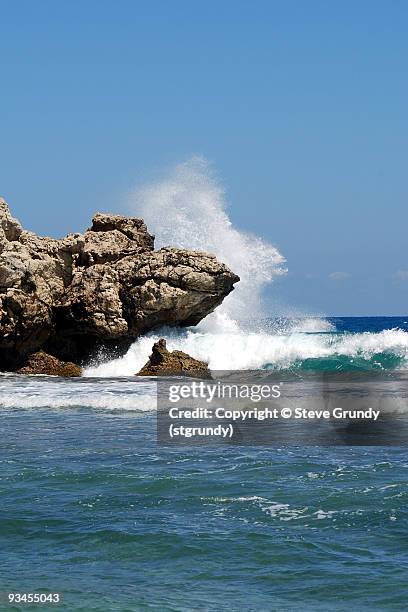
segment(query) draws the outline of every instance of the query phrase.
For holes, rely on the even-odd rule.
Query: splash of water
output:
[[[408,332],[398,329],[387,330],[377,333],[366,332],[357,334],[338,335],[332,332],[320,333],[306,333],[297,330],[296,325],[284,333],[262,332],[234,332],[212,333],[195,330],[161,330],[143,337],[133,344],[125,356],[110,362],[87,368],[84,373],[85,376],[115,377],[135,374],[144,365],[151,350],[152,344],[161,337],[166,337],[169,350],[182,350],[199,359],[206,361],[212,370],[237,370],[271,368],[278,369],[287,369],[307,360],[323,360],[331,363],[333,368],[342,361],[349,366],[358,364],[362,367],[380,367],[385,358],[396,363],[392,367],[406,368],[408,364]]]
[[[201,157],[195,157],[186,162],[178,165],[165,178],[136,190],[130,197],[131,212],[144,218],[150,231],[156,235],[156,248],[168,245],[214,253],[219,260],[227,264],[241,279],[232,294],[226,298],[221,306],[201,324],[200,329],[230,331],[237,331],[240,322],[258,319],[262,313],[262,292],[265,286],[277,276],[286,272],[283,266],[285,260],[276,248],[260,238],[235,229],[226,211],[226,200],[224,190],[217,180],[207,160]]]
[[[259,238],[251,236],[233,227],[227,213],[224,191],[215,178],[206,160],[198,157],[178,166],[164,179],[139,189],[132,194],[130,203],[133,214],[143,216],[150,230],[156,234],[156,247],[170,245],[212,252],[242,278],[236,288],[213,313],[194,329],[161,329],[140,338],[123,357],[106,363],[96,363],[85,369],[84,377],[111,377],[133,375],[143,366],[147,359],[153,343],[161,337],[166,337],[169,350],[179,349],[207,362],[212,370],[235,370],[265,368],[284,369],[292,367],[306,366],[309,361],[317,369],[329,366],[333,369],[341,367],[377,368],[388,367],[406,368],[408,364],[408,332],[399,329],[385,330],[379,333],[337,334],[333,324],[321,317],[311,316],[305,317],[293,312],[288,316],[265,319],[262,325],[247,325],[250,320],[259,320],[263,316],[261,298],[263,288],[278,275],[284,273],[284,259],[277,249]]]
[[[321,354],[311,341],[303,340],[298,334],[290,338],[291,332],[304,331],[305,320],[283,319],[276,320],[273,329],[266,319],[260,324],[263,315],[261,296],[265,286],[277,276],[284,273],[284,259],[276,248],[259,238],[240,231],[233,227],[226,210],[225,193],[205,159],[196,157],[177,166],[163,179],[135,190],[130,199],[131,213],[144,217],[149,229],[156,234],[156,248],[173,245],[183,248],[212,252],[240,276],[241,280],[233,291],[216,310],[195,328],[190,330],[162,329],[140,338],[123,357],[109,362],[90,365],[85,371],[85,376],[119,376],[135,374],[146,361],[153,343],[160,337],[165,337],[170,350],[183,350],[197,358],[207,361],[212,369],[242,369],[263,366],[272,362],[288,363],[300,356]],[[331,328],[329,323],[318,318],[308,322],[307,331],[327,331]],[[282,335],[290,335],[286,340]]]

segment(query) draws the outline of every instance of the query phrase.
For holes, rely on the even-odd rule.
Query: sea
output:
[[[212,329],[160,330],[137,341],[121,359],[99,356],[86,366],[83,378],[74,379],[6,374],[0,375],[0,499],[0,610],[60,609],[70,611],[227,611],[405,610],[408,602],[408,448],[401,446],[329,446],[292,444],[290,438],[277,445],[158,445],[156,438],[156,379],[134,376],[146,360],[154,340],[164,335],[170,349],[178,348],[208,361],[212,369],[255,369],[294,374],[298,380],[312,372],[404,372],[408,370],[408,317],[281,318],[267,316],[253,324]],[[10,593],[60,594],[60,603],[41,605],[9,602]]]

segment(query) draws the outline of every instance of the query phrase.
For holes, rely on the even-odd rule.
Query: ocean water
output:
[[[53,608],[72,611],[187,610],[403,610],[408,598],[408,455],[405,447],[296,447],[289,443],[278,446],[217,446],[163,447],[156,444],[156,387],[154,379],[140,379],[133,375],[147,358],[154,338],[165,335],[171,348],[180,348],[207,359],[213,368],[259,368],[295,372],[297,377],[315,371],[403,371],[408,370],[408,318],[378,318],[266,319],[246,327],[231,324],[183,331],[165,330],[136,342],[122,359],[91,364],[82,379],[66,380],[52,377],[4,375],[0,376],[1,480],[0,610],[36,609],[28,605],[11,607],[4,602],[7,592],[60,592],[63,603]]]

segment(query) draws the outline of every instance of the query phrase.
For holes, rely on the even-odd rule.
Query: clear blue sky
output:
[[[281,300],[310,311],[337,314],[408,314],[408,201],[407,197],[408,99],[408,2],[399,0],[289,1],[219,1],[37,0],[0,0],[1,139],[0,156],[0,192],[26,227],[55,236],[85,228],[96,209],[119,211],[128,189],[166,167],[200,153],[212,161],[227,189],[231,217],[235,225],[262,235],[279,247],[288,260],[289,274],[272,289]]]

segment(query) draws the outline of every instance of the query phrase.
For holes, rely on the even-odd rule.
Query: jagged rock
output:
[[[211,254],[172,248],[163,248],[154,252],[154,237],[150,235],[142,219],[117,215],[97,213],[90,228],[83,234],[72,234],[61,240],[40,236],[22,229],[20,223],[12,217],[5,201],[0,198],[0,369],[16,369],[27,356],[42,349],[58,358],[78,362],[89,357],[94,351],[102,348],[123,351],[141,334],[163,325],[195,325],[216,307],[232,289],[239,278]]]
[[[170,376],[179,375],[197,378],[211,378],[211,374],[208,368],[208,364],[202,361],[193,358],[188,354],[178,350],[168,351],[165,339],[160,339],[158,342],[154,343],[151,354],[148,361],[137,374],[139,376]]]
[[[39,351],[29,356],[24,366],[17,371],[19,374],[33,374],[52,375],[64,377],[76,377],[81,376],[81,368],[77,365],[71,362],[63,362],[43,351]]]
[[[7,204],[3,198],[0,198],[0,243],[2,247],[6,241],[10,241],[17,240],[22,232],[22,228],[20,223],[12,217]]]

